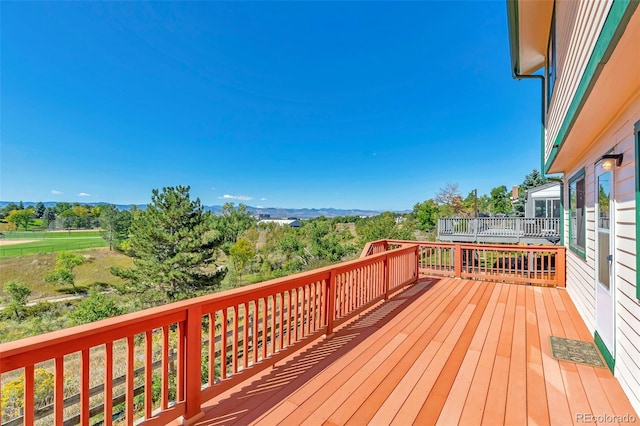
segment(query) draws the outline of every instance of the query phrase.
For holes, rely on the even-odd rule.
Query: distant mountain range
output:
[[[381,213],[380,211],[352,209],[318,208],[320,209],[310,208],[303,208],[299,209],[293,208],[281,208],[267,207],[269,208],[247,206],[248,211],[254,214],[268,215],[272,218],[286,218],[293,217],[301,219],[306,219],[324,216],[329,218],[339,216],[375,216]],[[213,212],[215,214],[219,214],[223,207],[217,204],[212,206],[204,206],[205,210]],[[131,205],[114,204],[117,208],[122,210],[129,209]],[[55,206],[58,202],[53,201],[42,202],[47,207]],[[38,202],[23,202],[24,207],[35,206]],[[80,204],[99,205],[110,204],[103,202],[82,203]],[[5,207],[11,201],[0,201],[0,207]],[[139,204],[135,205],[140,209],[146,209],[147,204]],[[19,202],[12,201],[17,204]]]

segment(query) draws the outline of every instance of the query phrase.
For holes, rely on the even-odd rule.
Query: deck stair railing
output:
[[[202,415],[201,404],[290,355],[322,335],[331,335],[336,327],[408,285],[418,281],[419,244],[402,244],[391,251],[387,245],[370,256],[311,271],[240,288],[191,299],[25,339],[0,344],[0,383],[21,378],[25,395],[19,401],[19,413],[11,417],[8,406],[2,406],[2,423],[14,422],[19,416],[22,424],[34,424],[36,412],[36,370],[46,369],[53,377],[52,404],[47,408],[48,416],[40,421],[46,424],[89,424],[99,420],[107,426],[113,422],[114,405],[123,400],[124,423],[166,424],[177,419],[190,424]],[[78,402],[69,407],[65,402],[65,390],[70,381],[79,384]],[[101,384],[103,391],[98,393],[95,386]]]

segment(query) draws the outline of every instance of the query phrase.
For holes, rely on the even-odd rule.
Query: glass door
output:
[[[614,352],[615,334],[615,325],[614,270],[614,242],[612,229],[614,222],[613,217],[612,172],[603,170],[600,164],[596,168],[596,198],[595,202],[596,210],[596,239],[595,243],[596,267],[596,327],[599,335],[612,356]]]

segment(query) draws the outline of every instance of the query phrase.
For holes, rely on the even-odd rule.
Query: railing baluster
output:
[[[58,425],[63,423],[64,401],[64,356],[55,357],[54,393],[54,423]],[[107,370],[107,366],[105,366],[105,373]],[[105,381],[105,387],[106,385],[106,379]],[[106,410],[106,403],[105,408]]]
[[[216,342],[216,334],[217,312],[213,312],[208,314],[209,323],[208,344],[208,382],[209,386],[214,385],[216,379],[215,374],[216,350],[215,346]]]
[[[31,364],[24,367],[24,425],[30,425],[34,423],[34,366],[35,365]]]
[[[261,337],[262,349],[262,360],[267,359],[267,350],[268,332],[267,328],[268,310],[268,298],[262,298],[262,332]]]
[[[253,314],[252,318],[253,326],[253,339],[252,343],[253,347],[252,349],[253,357],[253,364],[255,365],[258,361],[258,355],[259,351],[258,347],[259,313],[259,302],[257,299],[253,301]]]
[[[238,371],[238,354],[239,336],[238,305],[233,305],[233,323],[232,327],[233,331],[232,350],[232,373],[237,375]]]
[[[134,391],[134,336],[131,335],[127,337],[127,342],[126,349],[127,347],[126,368],[126,389],[125,393],[126,417],[126,421],[128,425],[133,425],[134,409],[133,405]]]
[[[113,342],[109,341],[105,343],[104,352],[105,365],[104,372],[104,409],[103,414],[105,426],[109,426],[112,424],[113,410]],[[61,424],[56,421],[56,425]]]
[[[228,308],[222,308],[221,331],[220,333],[221,337],[221,349],[220,366],[221,370],[220,375],[221,379],[223,380],[227,378],[227,341],[228,319]]]
[[[161,371],[161,409],[165,411],[168,407],[169,393],[169,327],[165,325],[162,329],[162,348]]]
[[[152,414],[152,376],[153,372],[152,359],[152,331],[148,329],[145,333],[145,363],[144,367],[145,371],[145,385],[144,400],[145,418],[150,418]]]

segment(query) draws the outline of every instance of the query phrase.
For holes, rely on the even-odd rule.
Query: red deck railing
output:
[[[405,241],[393,240],[381,240],[367,244],[362,253],[361,258],[390,249],[407,246],[419,245],[419,272],[424,275],[454,277],[477,280],[564,287],[566,270],[565,247],[552,245],[522,246],[524,245],[471,244]]]
[[[186,424],[201,416],[201,403],[228,389],[296,351],[323,334],[330,335],[337,326],[407,285],[418,280],[418,261],[423,249],[419,245],[406,242],[400,248],[388,250],[388,245],[370,256],[316,270],[237,289],[191,299],[55,332],[7,343],[0,344],[0,379],[22,377],[25,386],[21,414],[13,419],[2,417],[9,424],[33,424],[38,417],[51,424],[89,424],[90,417],[101,416],[105,425],[111,425],[115,404],[123,403],[124,421],[130,425],[140,417],[148,424],[165,424],[182,416]],[[45,368],[54,378],[51,405],[35,407],[35,368]],[[75,404],[76,413],[68,413],[72,398],[64,397],[68,381],[79,382],[79,395]],[[154,398],[153,390],[159,388],[159,397]],[[92,386],[98,376],[98,384]]]

